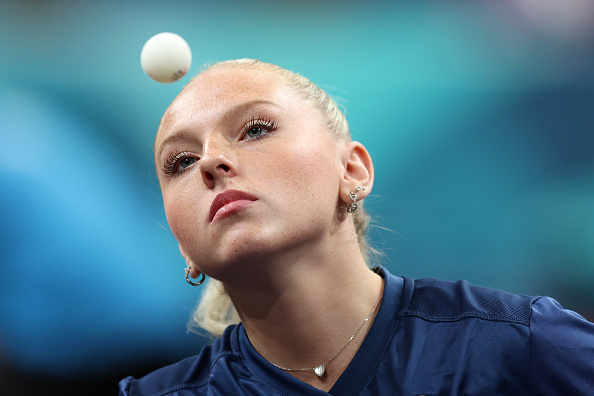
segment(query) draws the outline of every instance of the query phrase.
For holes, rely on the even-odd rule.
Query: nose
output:
[[[232,177],[236,175],[236,168],[234,155],[227,141],[215,142],[210,140],[204,145],[202,156],[199,162],[200,170],[203,181],[209,188],[213,188],[224,179]]]

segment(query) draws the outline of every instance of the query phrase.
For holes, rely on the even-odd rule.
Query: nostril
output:
[[[227,165],[223,164],[222,164],[217,167],[223,170],[223,171],[227,172],[229,171],[229,167]]]

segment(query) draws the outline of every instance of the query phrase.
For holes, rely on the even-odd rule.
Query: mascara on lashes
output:
[[[242,129],[242,135],[246,133],[252,128],[257,126],[266,128],[270,131],[273,131],[277,129],[277,124],[273,120],[268,117],[260,116],[254,116],[243,122],[244,126]],[[167,159],[162,169],[163,173],[167,175],[174,175],[177,168],[180,160],[190,155],[190,153],[186,151],[178,151],[171,154]],[[257,139],[256,137],[251,139]]]
[[[163,173],[167,175],[173,175],[178,167],[179,161],[186,157],[192,155],[187,151],[176,151],[169,156],[166,161],[162,169]]]
[[[254,116],[244,121],[244,126],[242,129],[242,133],[246,133],[250,129],[256,126],[264,127],[270,131],[273,131],[277,129],[277,125],[271,118],[263,116]]]

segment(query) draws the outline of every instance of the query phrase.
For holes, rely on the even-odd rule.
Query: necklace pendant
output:
[[[325,371],[325,369],[324,365],[321,365],[314,368],[314,370],[315,374],[319,377],[322,377],[324,375]]]

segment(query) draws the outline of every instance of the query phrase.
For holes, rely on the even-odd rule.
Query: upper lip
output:
[[[230,189],[220,193],[216,195],[211,204],[209,215],[209,222],[211,222],[219,209],[231,202],[242,200],[256,201],[258,199],[256,197],[248,193],[242,191]]]

